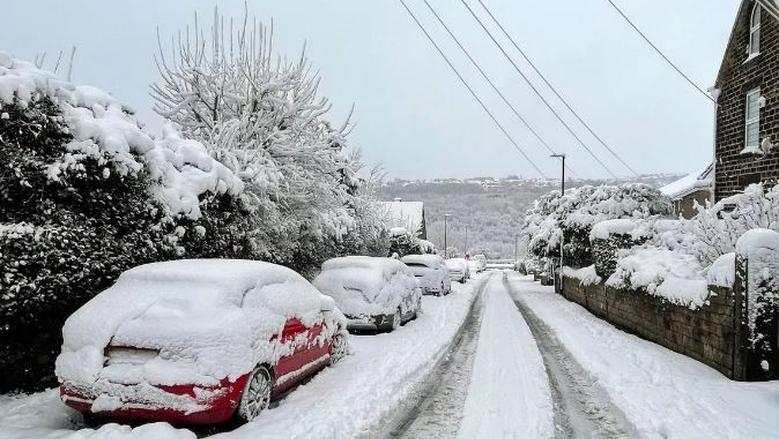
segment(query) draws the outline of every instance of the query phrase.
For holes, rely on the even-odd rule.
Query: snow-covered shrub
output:
[[[389,255],[396,254],[401,257],[406,255],[417,254],[431,254],[435,252],[435,247],[428,241],[417,238],[415,234],[402,227],[399,227],[390,229],[390,238]]]
[[[627,218],[608,220],[595,224],[592,228],[590,235],[591,245],[595,271],[600,277],[607,278],[613,274],[616,268],[619,250],[626,249],[643,244],[651,235],[650,228],[652,221]]]
[[[72,85],[30,64],[0,53],[0,170],[0,267],[0,369],[0,390],[37,387],[51,374],[54,354],[59,350],[61,325],[67,316],[85,301],[110,284],[123,270],[141,263],[182,256],[208,254],[230,255],[235,248],[231,239],[222,238],[240,216],[234,208],[244,185],[229,169],[212,159],[201,144],[181,138],[175,130],[167,128],[163,137],[157,140],[144,132],[126,107],[104,92],[92,87]]]
[[[160,80],[152,86],[156,112],[180,125],[184,134],[205,144],[212,155],[225,164],[243,180],[249,205],[257,218],[250,232],[257,258],[283,264],[307,273],[317,269],[323,260],[342,254],[347,250],[360,247],[360,241],[381,242],[370,223],[374,215],[365,212],[370,206],[363,201],[371,192],[361,190],[365,182],[357,174],[360,163],[347,153],[347,137],[351,129],[349,121],[336,128],[327,119],[331,104],[319,94],[319,78],[304,54],[294,60],[279,56],[272,50],[273,35],[265,26],[247,27],[248,17],[235,21],[245,25],[224,29],[225,19],[216,13],[210,41],[202,41],[203,29],[195,28],[191,39],[176,41],[171,49],[175,55],[171,57],[161,48],[158,57]]]
[[[672,303],[694,309],[703,305],[708,298],[708,283],[703,275],[703,269],[693,256],[686,254],[652,246],[640,246],[619,251],[618,258],[614,273],[606,281],[606,285],[616,288],[644,291],[651,295],[660,296]]]
[[[529,250],[535,255],[541,257],[559,257],[559,249],[560,237],[564,238],[564,255],[567,265],[579,267],[593,264],[590,241],[590,233],[594,225],[605,220],[624,218],[640,219],[670,215],[673,210],[671,200],[656,189],[644,184],[625,184],[616,186],[585,186],[568,190],[562,198],[559,192],[552,192],[536,201],[534,208],[529,211],[526,220],[527,227],[522,232],[523,237],[528,243]]]
[[[734,252],[738,239],[749,230],[761,228],[779,231],[779,185],[767,190],[759,183],[746,188],[744,192],[724,199],[709,207],[698,206],[698,214],[692,219],[671,230],[659,237],[667,247],[679,249],[693,255],[704,265],[709,265],[722,255]]]

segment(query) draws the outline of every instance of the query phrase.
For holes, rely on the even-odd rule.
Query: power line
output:
[[[522,71],[516,63],[497,40],[492,33],[464,0],[460,0],[472,16],[502,53],[507,60],[511,63],[515,70],[531,88],[547,107],[563,125],[567,130],[589,154],[605,170],[614,178],[618,178],[614,172],[598,157],[594,153],[572,129],[568,124],[533,84]]]
[[[481,6],[506,37],[543,81],[566,107],[589,132],[597,140],[623,165],[636,176],[639,174],[629,165],[610,147],[572,107],[568,102],[547,79],[545,75],[539,70],[533,62],[520,47],[512,36],[506,30],[502,24],[495,16],[482,0],[478,0]]]
[[[717,103],[715,99],[710,96],[707,92],[700,87],[662,52],[629,18],[612,0],[606,0],[639,35],[653,48],[655,52],[661,56],[668,64],[692,86],[701,94],[716,105]]]
[[[470,53],[463,45],[460,41],[454,34],[449,27],[432,6],[428,0],[423,0],[425,4],[449,35],[495,92],[499,95],[505,104],[510,108],[513,113],[550,153],[557,154],[549,145],[527,121],[518,111],[515,107],[505,96],[489,77],[477,61],[472,57]],[[575,174],[569,167],[569,172]]]
[[[467,89],[474,98],[507,138],[520,153],[544,179],[549,179],[538,166],[524,151],[513,138],[482,101],[456,68],[442,50],[408,6],[404,0],[399,0],[400,2],[416,24],[435,48],[439,54],[453,71],[461,82]]]

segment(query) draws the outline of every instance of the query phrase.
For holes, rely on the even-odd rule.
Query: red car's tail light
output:
[[[155,349],[149,349],[132,347],[116,346],[108,346],[105,350],[105,366],[120,364],[133,365],[141,365],[159,356],[160,351]]]

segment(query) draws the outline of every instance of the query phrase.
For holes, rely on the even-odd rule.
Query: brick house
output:
[[[715,201],[739,192],[750,184],[761,182],[769,187],[774,185],[779,175],[779,13],[778,0],[742,0],[716,81],[714,93],[718,98],[715,139]]]

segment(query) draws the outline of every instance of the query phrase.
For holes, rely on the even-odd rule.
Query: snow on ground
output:
[[[453,285],[453,294],[445,297],[423,296],[423,315],[393,333],[350,337],[352,354],[334,367],[327,368],[307,383],[294,390],[275,407],[260,415],[258,419],[231,432],[217,435],[218,439],[269,438],[347,438],[367,434],[386,416],[392,413],[406,396],[425,379],[441,356],[445,353],[468,313],[483,276],[481,275],[464,285]],[[188,430],[174,429],[167,424],[149,424],[132,429],[114,424],[107,424],[96,430],[86,429],[75,431],[80,417],[60,402],[55,389],[36,394],[20,396],[0,396],[0,439],[24,439],[44,437],[54,439],[190,439],[196,436]]]
[[[742,383],[733,381],[701,363],[619,330],[588,312],[582,307],[554,294],[553,288],[541,286],[528,278],[511,275],[512,284],[518,293],[517,298],[521,300],[541,318],[580,365],[590,373],[606,391],[611,399],[622,411],[643,438],[765,439],[776,438],[779,430],[779,382],[757,383]]]
[[[529,328],[516,308],[503,283],[502,276],[493,276],[487,288],[482,323],[471,380],[465,405],[464,416],[459,433],[459,438],[550,438],[554,436],[553,405],[551,391],[542,358]]]

